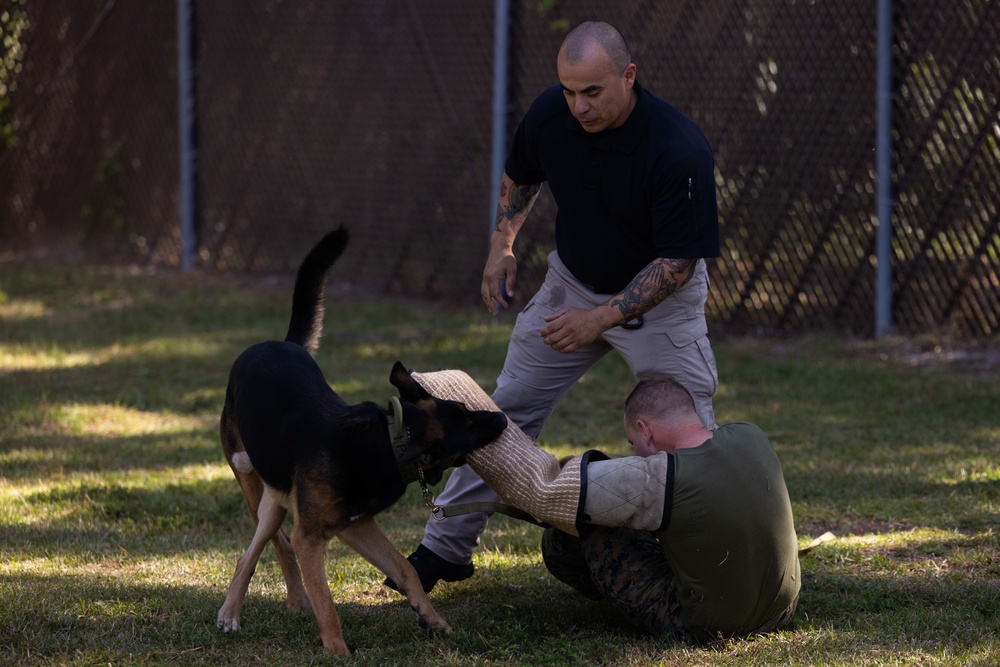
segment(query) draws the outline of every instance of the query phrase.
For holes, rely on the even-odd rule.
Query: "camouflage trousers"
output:
[[[546,566],[552,575],[589,599],[606,601],[634,625],[653,635],[671,637],[679,641],[692,642],[693,638],[682,619],[676,592],[675,579],[657,539],[651,533],[623,528],[583,527],[579,539],[554,528],[545,529],[542,540],[542,554]]]
[[[673,638],[681,642],[699,644],[716,639],[700,628],[688,628],[683,621],[677,595],[675,578],[659,542],[651,533],[631,529],[583,526],[578,538],[553,528],[544,530],[541,547],[545,565],[552,575],[589,599],[606,601],[634,625],[653,635]],[[784,629],[790,624],[798,603],[798,595],[786,610],[750,634],[761,633]]]

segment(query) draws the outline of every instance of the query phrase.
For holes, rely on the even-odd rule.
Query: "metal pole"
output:
[[[877,19],[878,38],[877,51],[877,118],[876,122],[877,220],[876,251],[877,262],[875,300],[875,338],[881,338],[888,334],[892,324],[892,216],[893,210],[892,175],[892,122],[893,92],[892,71],[893,13],[892,0],[878,0]]]
[[[194,0],[177,0],[178,86],[179,132],[181,239],[181,270],[187,272],[193,268],[196,244],[195,203],[195,99],[193,67],[193,10]]]
[[[506,137],[508,93],[509,30],[510,26],[510,0],[495,0],[494,59],[493,83],[491,166],[490,173],[491,181],[489,216],[489,229],[491,234],[495,221],[496,211],[506,152]]]

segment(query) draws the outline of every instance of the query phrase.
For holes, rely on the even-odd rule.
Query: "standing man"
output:
[[[557,204],[556,244],[543,285],[518,316],[493,401],[534,440],[559,400],[580,377],[612,349],[622,355],[637,379],[666,374],[679,378],[692,392],[700,420],[706,428],[714,428],[712,398],[717,386],[717,368],[708,337],[704,311],[709,281],[704,259],[720,255],[713,155],[708,142],[695,123],[639,85],[629,51],[619,31],[606,23],[586,22],[567,33],[556,59],[559,83],[545,90],[534,102],[517,129],[502,178],[496,221],[480,293],[489,312],[508,306],[518,280],[513,241],[546,181]],[[483,512],[427,522],[423,544],[409,557],[428,593],[439,580],[456,581],[473,576],[472,554],[489,517]],[[437,501],[442,505],[495,501],[499,498],[467,465],[455,470]]]

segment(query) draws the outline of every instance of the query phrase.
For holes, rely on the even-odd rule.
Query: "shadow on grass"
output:
[[[101,474],[134,471],[153,471],[196,465],[226,464],[213,424],[197,430],[184,430],[163,434],[106,437],[96,436],[46,436],[26,435],[8,437],[0,447],[0,459],[3,463],[3,474],[10,481],[17,479],[43,479],[55,483],[65,481],[69,475],[97,473]]]
[[[278,646],[303,648],[319,653],[321,649],[314,618],[310,612],[291,614],[279,599],[257,597],[245,610],[244,619],[248,631],[229,635],[222,633],[215,625],[217,611],[224,598],[224,591],[195,585],[143,585],[108,577],[19,575],[15,577],[0,575],[0,590],[11,604],[0,627],[0,654],[13,650],[14,655],[33,656],[42,664],[57,656],[67,656],[67,661],[91,664],[106,656],[114,656],[113,663],[157,661],[170,657],[184,658],[184,662],[206,660],[211,664],[229,664],[229,652],[242,653],[248,650],[272,655]]]
[[[357,650],[354,660],[360,664],[440,664],[446,654],[450,664],[648,664],[670,658],[691,660],[696,655],[755,653],[775,661],[787,656],[788,647],[803,644],[805,652],[827,662],[838,658],[849,665],[860,645],[872,655],[897,655],[902,651],[928,656],[947,649],[953,655],[989,654],[1000,631],[998,588],[973,582],[824,571],[806,576],[802,599],[794,625],[780,636],[733,640],[705,647],[686,647],[636,631],[619,618],[606,603],[583,600],[550,578],[539,563],[483,569],[470,581],[442,585],[431,598],[456,632],[448,637],[427,638],[402,597],[382,590],[380,575],[358,582],[356,574],[350,581],[351,593],[345,594],[334,576],[332,592],[348,643]],[[224,595],[224,585],[149,585],[105,574],[61,576],[30,574],[0,575],[0,591],[7,604],[0,627],[0,655],[33,656],[34,660],[14,660],[20,664],[119,662],[148,665],[177,659],[187,664],[243,664],[257,660],[301,665],[323,659],[314,618],[310,612],[288,612],[279,592],[262,595],[253,583],[242,613],[243,631],[225,636],[215,626],[215,615]],[[343,601],[348,596],[369,602]]]
[[[237,483],[230,476],[217,479],[162,480],[139,487],[96,479],[78,479],[20,496],[25,508],[43,508],[25,522],[0,526],[0,541],[6,554],[13,560],[66,558],[70,561],[116,559],[124,554],[136,558],[155,557],[223,549],[236,553],[246,548],[253,533],[253,526]]]
[[[815,568],[804,560],[804,582],[796,627],[806,629],[812,626],[829,626],[834,629],[870,634],[876,646],[883,641],[890,647],[906,637],[913,642],[922,640],[941,646],[975,649],[986,636],[997,637],[1000,632],[1000,588],[996,574],[984,579],[981,573],[971,577],[961,572],[944,572],[938,575],[923,573],[892,573],[871,571],[861,566],[846,572],[825,567]],[[960,541],[946,542],[937,546],[941,551],[959,549],[967,545]]]
[[[36,664],[61,661],[90,664],[99,661],[147,663],[173,658],[189,664],[243,664],[270,659],[282,664],[309,664],[322,655],[315,618],[310,611],[289,612],[280,598],[251,591],[243,608],[241,632],[224,635],[214,624],[225,590],[191,585],[137,585],[129,581],[102,576],[0,575],[0,590],[11,604],[0,627],[0,656],[33,657]],[[506,585],[486,585],[435,596],[434,604],[456,630],[452,636],[430,636],[418,626],[417,618],[402,596],[381,594],[369,604],[339,601],[336,584],[332,591],[347,643],[356,650],[355,659],[364,664],[434,664],[446,652],[461,662],[482,660],[524,664],[580,664],[588,662],[586,642],[599,641],[605,659],[612,660],[636,644],[646,644],[658,651],[673,645],[641,635],[612,620],[593,624],[593,607],[576,605],[562,593],[553,595],[549,589],[511,591]],[[555,657],[575,659],[571,662],[551,661]],[[381,577],[370,585],[381,587]],[[503,604],[493,602],[502,595]]]
[[[821,474],[788,476],[790,493],[796,510],[796,524],[799,532],[815,536],[829,529],[839,535],[854,534],[879,534],[922,527],[969,532],[987,530],[997,525],[996,507],[1000,502],[1000,480],[988,478],[956,482],[915,479],[908,473],[861,471],[827,471]]]
[[[6,371],[0,378],[0,388],[5,384],[17,390],[8,392],[4,402],[8,409],[33,410],[38,405],[67,403],[82,404],[104,403],[125,405],[138,410],[160,411],[167,410],[184,414],[221,413],[230,367],[244,346],[225,346],[216,352],[194,351],[168,353],[151,351],[113,358],[90,364],[56,369]],[[370,366],[384,366],[384,373],[364,373],[356,389],[374,394],[376,386],[383,385],[383,394],[392,388],[388,381],[390,362],[379,363],[376,359]],[[337,380],[336,368],[332,372],[323,367],[332,380]],[[319,362],[329,361],[321,356]]]
[[[81,358],[62,368],[14,369],[0,373],[0,408],[24,412],[26,420],[39,405],[66,403],[104,403],[125,405],[135,409],[196,414],[221,411],[229,370],[236,357],[250,344],[284,336],[284,325],[262,335],[235,330],[234,323],[221,316],[222,322],[212,326],[213,335],[191,330],[188,322],[176,326],[165,322],[161,328],[143,330],[130,344],[126,335],[91,322],[87,326],[103,329],[92,341],[79,342],[72,333],[45,333],[37,347],[57,359],[73,354]],[[418,333],[396,331],[401,327],[388,324],[376,329],[352,333],[332,331],[330,325],[316,358],[329,383],[349,401],[372,400],[395,392],[388,380],[392,363],[398,359],[411,369],[426,371],[460,367],[485,385],[492,383],[502,363],[507,339],[501,328],[486,336],[462,317],[463,327],[443,325],[445,329],[423,322]],[[31,333],[19,334],[14,326],[9,339],[31,341]]]

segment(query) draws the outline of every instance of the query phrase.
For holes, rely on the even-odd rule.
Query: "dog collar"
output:
[[[402,405],[397,397],[391,396],[389,400],[392,414],[387,416],[387,420],[392,449],[405,485],[420,480],[422,476],[415,462],[402,462],[401,459],[406,450],[409,440],[403,418]]]

